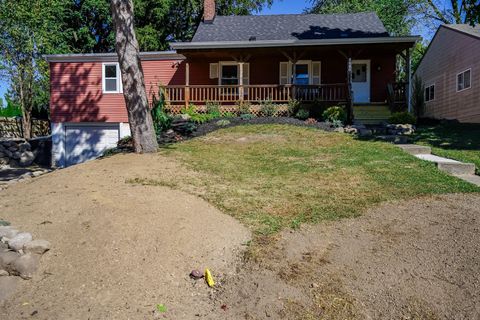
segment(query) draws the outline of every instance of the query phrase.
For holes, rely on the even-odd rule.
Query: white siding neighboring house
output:
[[[472,27],[468,25],[442,25],[437,31],[415,73],[421,78],[425,87],[425,95],[426,107],[424,116],[430,118],[456,120],[465,123],[480,123],[480,26]]]

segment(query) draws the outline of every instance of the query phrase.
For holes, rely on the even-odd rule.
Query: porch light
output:
[[[379,73],[382,69],[381,66],[382,65],[377,65],[376,68]]]

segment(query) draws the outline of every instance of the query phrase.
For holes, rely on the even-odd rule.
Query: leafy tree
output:
[[[418,0],[312,0],[312,7],[309,11],[312,13],[346,13],[369,12],[375,12],[383,22],[388,32],[394,35],[406,35],[410,34],[411,29],[415,21],[413,15],[416,11]]]
[[[430,25],[427,25],[435,30],[439,24],[467,24],[474,25],[480,23],[480,0],[452,0],[448,1],[428,0],[424,0],[420,2],[419,8],[419,12],[424,15],[425,20],[424,21]]]
[[[14,1],[0,0],[0,70],[3,76],[7,77],[10,84],[9,98],[21,107],[24,138],[31,138],[31,115],[33,109],[45,108],[48,103],[48,66],[42,55],[57,50],[68,49],[63,46],[62,35],[61,25],[59,25],[56,16],[62,9],[61,0],[20,0]]]

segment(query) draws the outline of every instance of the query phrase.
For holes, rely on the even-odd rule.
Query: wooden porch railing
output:
[[[388,102],[392,111],[401,111],[407,107],[407,98],[408,82],[396,82],[394,83],[389,83],[387,86]]]
[[[307,85],[248,85],[240,86],[236,85],[228,86],[202,85],[178,86],[166,86],[166,98],[168,103],[173,104],[183,104],[187,105],[190,103],[201,104],[209,101],[223,103],[234,103],[238,101],[244,101],[252,103],[261,101],[270,100],[275,103],[285,103],[294,98],[306,102],[320,101],[329,102],[347,102],[348,98],[348,86],[344,83],[339,83],[335,84]]]

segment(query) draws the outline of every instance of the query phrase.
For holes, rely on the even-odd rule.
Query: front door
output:
[[[370,103],[370,60],[352,60],[352,81],[353,99],[354,103]]]

